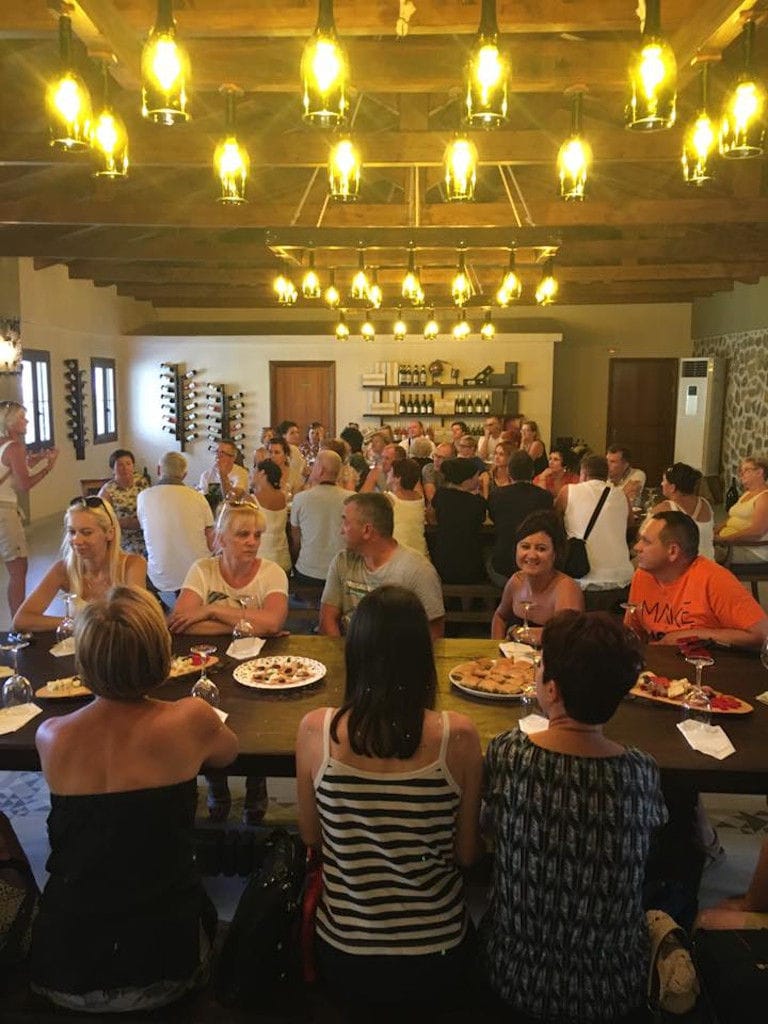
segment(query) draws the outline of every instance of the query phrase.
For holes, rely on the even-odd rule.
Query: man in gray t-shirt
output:
[[[320,633],[337,637],[343,633],[358,603],[364,595],[384,584],[401,586],[415,593],[424,605],[433,638],[441,638],[444,632],[444,610],[440,580],[431,562],[416,552],[400,545],[393,538],[393,513],[391,504],[384,495],[373,493],[357,493],[348,498],[343,508],[341,533],[347,548],[337,554],[330,566],[321,600],[320,619]]]

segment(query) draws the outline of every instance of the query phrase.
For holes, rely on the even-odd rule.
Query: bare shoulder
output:
[[[334,711],[337,709],[322,707],[308,712],[302,719],[298,728],[298,738],[305,740],[310,740],[322,734],[325,717],[328,710]]]
[[[472,720],[466,715],[457,712],[449,711],[448,716],[450,733],[449,738],[450,743],[470,744],[479,743],[479,734],[476,726]]]

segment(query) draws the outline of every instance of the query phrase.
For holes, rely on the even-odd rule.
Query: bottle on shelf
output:
[[[427,415],[433,416],[435,411],[434,404],[434,396],[430,393],[427,400]]]
[[[426,395],[422,394],[421,399],[419,405],[419,414],[423,416],[427,415],[427,408]]]
[[[465,412],[465,401],[463,395],[459,395],[455,402],[455,413],[458,415],[463,415]]]
[[[197,375],[198,371],[194,369],[186,371],[182,376],[186,379],[190,380]]]
[[[401,391],[399,398],[398,409],[398,413],[403,416],[406,412],[406,405],[404,397]]]
[[[427,381],[427,372],[425,364],[422,364],[420,368],[419,375],[419,384],[426,387]]]
[[[400,386],[404,385],[405,381],[405,364],[398,364],[398,385]]]
[[[412,373],[411,369],[410,364],[406,364],[404,374],[404,382],[406,386],[413,384]]]
[[[412,397],[409,395],[406,402],[406,415],[413,415],[413,404]]]
[[[491,411],[491,398],[490,393],[486,393],[483,404],[483,415],[489,415]]]

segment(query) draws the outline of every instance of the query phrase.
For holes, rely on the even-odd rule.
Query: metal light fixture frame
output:
[[[652,131],[671,128],[675,123],[676,111],[677,65],[673,51],[661,34],[660,0],[645,0],[645,19],[640,47],[632,54],[629,67],[628,96],[625,108],[625,126],[631,130]]]
[[[315,31],[303,48],[300,69],[302,88],[303,120],[324,127],[340,126],[346,123],[349,110],[349,65],[346,52],[337,35],[333,10],[333,0],[318,0],[318,16]]]
[[[47,85],[45,99],[51,146],[62,151],[74,153],[87,151],[91,146],[92,102],[89,90],[84,80],[75,67],[73,55],[73,41],[71,19],[69,15],[70,5],[64,3],[59,19],[59,39],[60,73]]]
[[[225,133],[218,143],[214,152],[213,162],[214,172],[220,184],[220,193],[216,201],[226,205],[241,205],[247,203],[246,188],[250,172],[250,159],[247,149],[238,141],[236,133],[236,102],[243,94],[243,90],[235,84],[225,83],[219,89],[225,99]]]
[[[173,11],[172,0],[158,0],[156,20],[142,51],[141,62],[142,96],[141,116],[155,123],[167,126],[172,126],[186,122],[190,116],[187,110],[190,63],[186,48],[178,41]]]
[[[91,147],[97,166],[92,177],[120,180],[127,176],[129,165],[129,142],[127,130],[123,119],[115,110],[110,100],[109,62],[113,59],[111,55],[101,59],[102,81],[102,95],[101,108],[93,119],[91,131]]]
[[[584,90],[582,86],[568,91],[571,97],[571,131],[569,136],[560,147],[557,158],[557,166],[560,197],[568,201],[583,201],[586,194],[588,177],[592,162],[592,150],[590,144],[583,136],[583,102]]]
[[[714,179],[714,164],[718,154],[718,130],[709,113],[709,66],[712,58],[700,58],[697,62],[701,64],[699,81],[700,89],[700,100],[697,114],[684,131],[681,161],[684,181],[688,184],[699,187]]]
[[[752,64],[755,30],[755,20],[751,18],[745,22],[742,36],[744,57],[742,69],[733,88],[726,97],[720,124],[719,141],[719,152],[725,159],[749,159],[761,156],[764,151],[766,124],[766,110],[768,103],[765,85],[754,75]]]
[[[470,127],[492,129],[503,125],[508,117],[508,84],[510,68],[508,55],[500,51],[498,42],[499,32],[496,13],[496,0],[482,0],[481,17],[477,35],[465,71],[465,120]]]

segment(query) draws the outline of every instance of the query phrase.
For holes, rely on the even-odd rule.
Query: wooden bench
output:
[[[749,583],[753,597],[759,602],[759,583],[768,581],[768,541],[761,541],[738,543],[716,540],[716,547],[725,548],[725,558],[722,563],[727,568],[741,581]],[[734,561],[734,557],[738,558],[739,548],[766,548],[766,560],[762,562],[744,562]]]
[[[294,632],[307,633],[312,631],[317,625],[319,617],[320,600],[322,593],[322,587],[298,583],[289,578],[289,608],[285,626]]]
[[[445,609],[446,635],[454,636],[463,634],[463,628],[470,624],[483,624],[482,636],[489,636],[491,620],[500,600],[501,591],[491,583],[468,584],[454,584],[442,583],[442,590]]]

